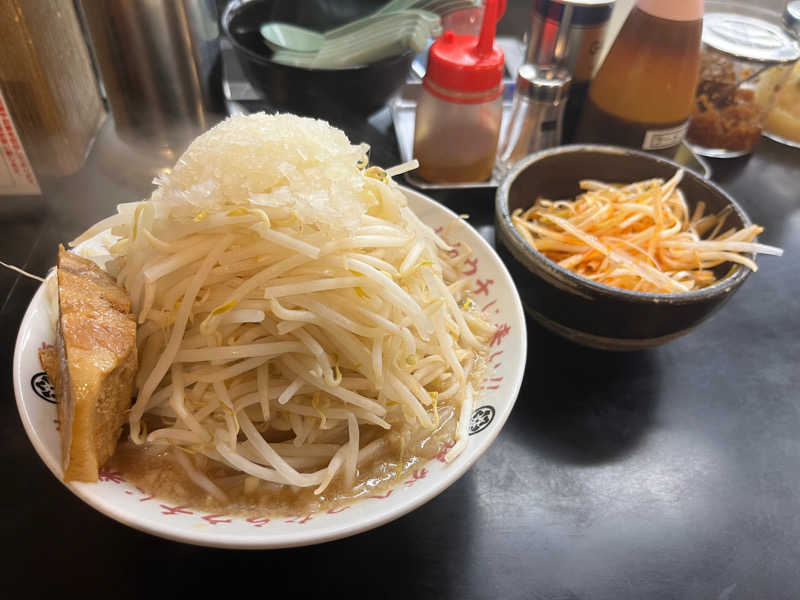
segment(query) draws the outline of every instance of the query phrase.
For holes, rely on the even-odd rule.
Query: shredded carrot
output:
[[[573,200],[551,200],[540,198],[528,210],[516,209],[511,216],[518,232],[530,245],[558,264],[594,281],[619,288],[648,292],[683,292],[708,286],[717,280],[712,269],[728,261],[756,271],[758,266],[747,254],[783,255],[781,249],[754,242],[764,228],[754,224],[740,230],[723,228],[731,210],[730,206],[715,215],[705,215],[705,204],[700,201],[692,212],[678,186],[684,173],[679,169],[669,181],[653,179],[627,184],[610,184],[594,180],[584,180],[579,183],[583,193]]]

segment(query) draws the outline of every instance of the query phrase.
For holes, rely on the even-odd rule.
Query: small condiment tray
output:
[[[393,99],[390,105],[394,127],[400,155],[402,161],[407,161],[413,159],[413,143],[417,100],[422,88],[421,82],[407,82]],[[479,182],[455,183],[431,183],[420,178],[411,171],[404,174],[406,181],[411,185],[420,189],[456,189],[479,188],[493,188],[498,186],[500,182],[495,173],[490,180]],[[711,176],[711,170],[707,163],[695,154],[684,141],[680,147],[674,160],[688,169],[708,178]],[[504,124],[510,114],[514,90],[514,82],[506,81],[503,96],[503,120]]]

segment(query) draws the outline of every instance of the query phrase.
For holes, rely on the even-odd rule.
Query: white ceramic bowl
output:
[[[147,496],[117,473],[102,470],[98,484],[68,483],[67,487],[91,506],[122,523],[157,536],[203,546],[235,548],[274,548],[307,545],[346,537],[378,526],[400,517],[438,495],[470,468],[497,436],[512,409],[521,385],[527,349],[525,321],[519,295],[505,267],[495,252],[471,226],[463,222],[452,229],[452,239],[469,244],[475,256],[466,265],[467,275],[475,269],[476,283],[473,297],[498,328],[491,345],[493,372],[477,400],[470,427],[470,439],[466,450],[449,465],[435,458],[406,475],[390,490],[326,512],[287,518],[253,517],[249,518],[205,512],[188,507],[176,507],[161,499]],[[27,433],[37,452],[56,477],[62,480],[61,453],[53,391],[39,363],[37,352],[42,345],[54,342],[55,333],[52,328],[44,284],[36,293],[23,319],[17,339],[13,364],[14,386],[19,412]],[[453,213],[425,196],[405,189],[411,208],[432,227],[444,226],[456,217]]]

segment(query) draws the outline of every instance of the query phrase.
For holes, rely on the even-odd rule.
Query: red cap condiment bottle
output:
[[[423,80],[423,89],[417,106],[414,141],[414,156],[420,164],[417,174],[428,181],[438,183],[478,182],[488,180],[493,170],[502,115],[502,100],[504,57],[502,50],[494,45],[496,24],[501,15],[498,9],[499,0],[486,0],[480,36],[458,35],[449,30],[433,43],[429,51],[426,75]]]

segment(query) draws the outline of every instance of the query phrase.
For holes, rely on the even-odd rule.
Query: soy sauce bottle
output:
[[[591,84],[578,131],[578,140],[582,142],[615,144],[649,151],[672,158],[686,134],[699,73],[703,9],[703,0],[638,0],[634,6]]]

